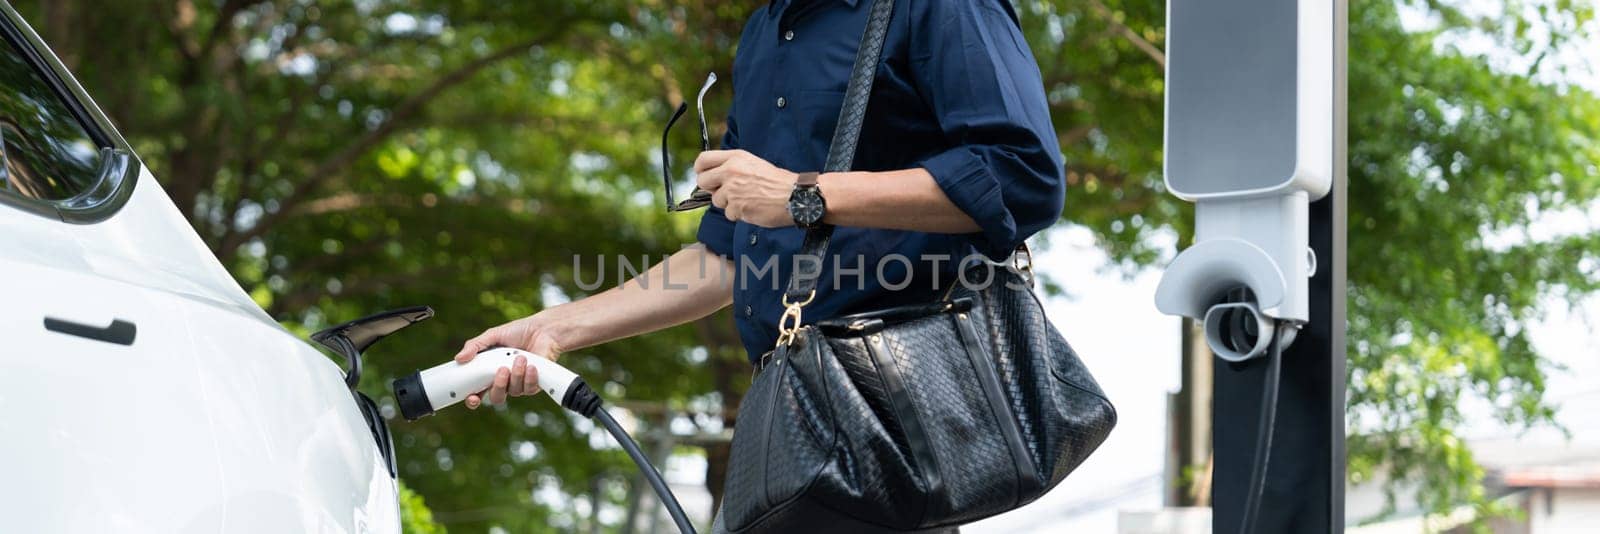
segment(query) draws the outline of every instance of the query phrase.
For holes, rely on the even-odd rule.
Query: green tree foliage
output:
[[[16,1],[128,137],[179,207],[249,293],[277,318],[301,333],[381,309],[430,303],[440,316],[372,350],[365,390],[379,394],[394,375],[438,362],[480,329],[586,293],[576,280],[599,276],[596,258],[626,255],[640,266],[691,242],[696,216],[662,214],[657,149],[664,120],[710,70],[727,75],[744,18],[763,2],[410,0],[239,0],[132,2]],[[1509,2],[1505,13],[1476,17],[1441,1],[1400,3],[1431,21],[1431,28],[1406,30],[1394,2],[1373,0],[1352,5],[1350,65],[1351,476],[1361,481],[1379,472],[1422,482],[1430,506],[1475,499],[1481,473],[1456,435],[1462,401],[1486,400],[1508,424],[1537,424],[1551,417],[1541,393],[1547,367],[1522,330],[1549,295],[1578,296],[1595,290],[1597,237],[1581,234],[1546,240],[1495,239],[1546,213],[1594,202],[1600,149],[1600,103],[1581,89],[1541,81],[1439,43],[1472,32],[1530,58],[1578,32],[1593,11],[1568,0]],[[1016,2],[1045,79],[1071,182],[1066,220],[1092,228],[1111,255],[1128,269],[1157,264],[1190,235],[1188,208],[1160,187],[1164,3],[1128,0],[1025,0]],[[438,523],[475,531],[497,524],[512,531],[571,530],[587,523],[587,498],[620,503],[633,469],[617,451],[593,452],[589,429],[545,403],[519,402],[510,407],[394,423],[402,479],[427,498]],[[643,414],[666,408],[686,415],[681,424],[713,432],[727,425],[748,377],[728,316],[721,314],[687,326],[566,356],[564,361]],[[719,493],[726,446],[705,447],[713,493]],[[732,94],[725,83],[708,98],[708,116],[722,116]],[[687,162],[695,143],[686,127],[674,160]],[[618,264],[607,261],[605,281],[616,284]]]
[[[1565,1],[1538,5],[1539,18],[1495,15],[1476,21],[1446,7],[1435,12],[1446,22],[1437,29],[1408,35],[1387,3],[1352,13],[1352,23],[1366,30],[1353,35],[1350,86],[1350,300],[1351,477],[1361,481],[1380,469],[1421,482],[1423,502],[1438,511],[1460,501],[1485,506],[1479,480],[1483,474],[1454,430],[1465,422],[1461,405],[1487,401],[1495,416],[1512,426],[1552,422],[1553,410],[1541,400],[1548,363],[1533,349],[1525,325],[1537,319],[1547,297],[1579,298],[1600,288],[1600,235],[1583,232],[1536,240],[1522,230],[1543,215],[1592,206],[1600,187],[1600,99],[1576,87],[1534,82],[1527,71],[1509,72],[1441,43],[1464,26],[1491,36],[1510,35],[1505,48],[1530,55],[1540,54],[1539,42],[1523,37],[1532,23],[1563,29],[1593,16]],[[1510,2],[1510,16],[1534,6]]]
[[[602,255],[609,283],[618,281],[616,256],[627,256],[639,267],[692,241],[693,217],[662,214],[654,151],[679,87],[694,90],[695,74],[682,83],[675,76],[731,62],[731,43],[706,43],[724,50],[692,66],[664,53],[687,32],[683,10],[625,2],[379,1],[344,2],[254,1],[92,2],[56,0],[18,5],[111,116],[198,231],[255,300],[292,329],[303,333],[382,309],[429,303],[440,315],[370,350],[364,389],[392,408],[386,384],[401,373],[439,363],[480,330],[581,294],[573,255],[582,255],[585,281],[595,280]],[[534,495],[588,496],[597,479],[610,496],[635,473],[620,450],[593,452],[587,431],[549,403],[531,401],[470,414],[463,408],[412,425],[392,418],[402,479],[426,498],[439,523],[479,531],[494,523],[517,533],[573,525],[588,513],[565,498],[535,500]],[[722,316],[691,327],[569,355],[563,361],[599,385],[610,399],[661,402],[683,412],[691,401],[715,407],[713,368],[724,367],[723,392],[747,372],[738,360],[709,364],[735,352],[730,318]],[[706,34],[723,40],[738,30],[735,20]]]
[[[447,529],[436,521],[421,495],[412,490],[403,483],[399,485],[400,492],[399,499],[402,531],[411,534],[447,534]]]

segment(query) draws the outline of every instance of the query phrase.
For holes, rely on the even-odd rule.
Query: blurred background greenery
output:
[[[431,304],[440,316],[371,354],[364,390],[381,393],[395,375],[439,361],[482,329],[585,294],[576,283],[574,255],[584,256],[589,281],[598,255],[656,259],[691,241],[698,217],[663,213],[657,150],[665,118],[710,71],[728,74],[743,20],[765,1],[235,0],[19,0],[15,4],[108,112],[204,239],[258,302],[293,331],[303,333],[382,309]],[[1548,214],[1592,206],[1600,187],[1600,99],[1565,76],[1573,63],[1553,53],[1592,28],[1593,4],[1579,1],[1353,0],[1350,18],[1350,377],[1350,478],[1420,481],[1426,504],[1440,512],[1462,502],[1488,507],[1479,469],[1457,435],[1463,402],[1488,402],[1496,416],[1514,427],[1552,422],[1542,385],[1550,369],[1522,329],[1552,303],[1581,298],[1600,287],[1600,235],[1585,231],[1530,238],[1522,229]],[[1017,0],[1018,12],[1044,75],[1070,181],[1064,224],[1084,225],[1127,272],[1167,259],[1190,235],[1188,207],[1165,194],[1160,181],[1164,2],[1149,0]],[[634,514],[592,515],[592,504],[626,507],[635,472],[621,452],[592,453],[589,427],[575,426],[548,403],[519,402],[504,408],[394,425],[410,523],[460,530],[631,530]],[[672,432],[678,454],[704,456],[710,493],[719,495],[727,446],[720,440],[750,376],[728,316],[721,314],[670,331],[567,355],[564,361],[632,411],[644,432]],[[707,99],[718,132],[732,91],[722,84]]]

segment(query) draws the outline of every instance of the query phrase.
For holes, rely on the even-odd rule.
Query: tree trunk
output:
[[[52,0],[44,3],[44,17],[43,38],[54,45],[57,56],[69,70],[75,70],[78,64],[78,57],[76,51],[80,49],[78,41],[75,37],[81,33],[72,31],[72,23],[76,9],[76,0]]]
[[[1169,506],[1202,506],[1209,503],[1209,462],[1211,454],[1212,383],[1212,354],[1205,342],[1200,322],[1185,318],[1181,324],[1181,365],[1182,373],[1180,390],[1169,397],[1169,439],[1165,473],[1164,502]]]

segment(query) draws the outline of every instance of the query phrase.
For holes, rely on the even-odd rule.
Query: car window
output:
[[[101,157],[99,148],[65,102],[56,93],[20,50],[8,40],[0,40],[0,162],[0,191],[32,199],[55,200],[70,198],[94,185],[99,176]]]

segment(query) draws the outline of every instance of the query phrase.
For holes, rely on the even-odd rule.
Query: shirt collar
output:
[[[767,14],[769,17],[774,17],[783,12],[785,8],[795,0],[770,0]],[[855,7],[859,0],[839,0],[851,7]]]

